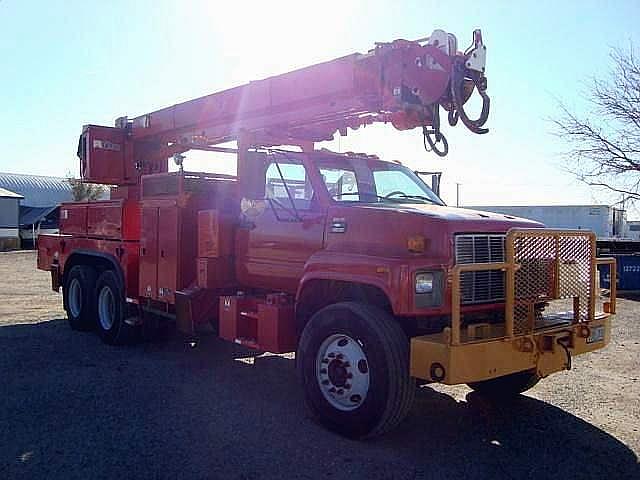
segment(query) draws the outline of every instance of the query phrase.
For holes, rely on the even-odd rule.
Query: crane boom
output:
[[[479,30],[474,31],[472,45],[463,53],[458,51],[456,36],[436,29],[430,37],[415,41],[397,40],[390,43],[379,43],[365,55],[357,53],[205,96],[142,115],[131,120],[124,116],[116,120],[116,128],[105,133],[105,127],[87,126],[79,147],[83,178],[102,183],[131,183],[138,174],[162,171],[162,160],[149,158],[183,151],[199,146],[203,148],[249,136],[259,146],[310,143],[332,139],[336,131],[345,136],[347,129],[379,122],[391,122],[397,129],[404,130],[420,127],[432,149],[443,156],[448,146],[440,128],[439,106],[448,111],[449,123],[455,125],[459,117],[472,132],[485,133],[483,126],[488,116],[489,99],[486,94],[485,61],[486,50]],[[100,179],[96,164],[88,159],[105,156],[123,156],[122,181],[113,170],[109,178]],[[478,120],[470,120],[462,108],[475,87],[484,99],[482,115]]]

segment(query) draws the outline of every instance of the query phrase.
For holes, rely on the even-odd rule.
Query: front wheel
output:
[[[470,383],[467,385],[474,390],[484,395],[499,399],[513,397],[534,387],[540,380],[540,378],[535,371],[523,371],[483,381]]]
[[[314,417],[327,428],[342,435],[353,438],[373,437],[392,429],[402,421],[410,409],[415,395],[415,382],[409,375],[409,340],[393,317],[379,308],[353,302],[343,302],[326,307],[314,314],[302,333],[296,357],[298,369],[304,389],[306,403]]]

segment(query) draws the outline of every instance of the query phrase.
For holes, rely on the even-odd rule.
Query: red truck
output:
[[[373,155],[329,152],[313,144],[375,122],[389,122],[399,129],[422,128],[426,148],[445,155],[448,147],[440,127],[440,107],[446,111],[450,126],[461,120],[473,133],[484,133],[489,107],[484,73],[486,49],[477,30],[470,48],[460,53],[454,35],[438,30],[426,39],[377,44],[368,54],[355,54],[203,97],[134,118],[119,117],[114,127],[85,125],[77,148],[83,181],[112,185],[109,201],[64,203],[61,208],[61,234],[38,237],[38,268],[50,271],[53,289],[61,292],[71,328],[96,331],[108,344],[126,344],[172,325],[192,339],[212,325],[220,338],[252,348],[277,353],[294,352],[307,403],[314,416],[329,429],[357,439],[377,435],[397,426],[411,407],[416,381],[466,384],[490,395],[506,396],[522,392],[550,373],[571,367],[571,356],[604,347],[610,336],[610,314],[615,312],[615,290],[600,313],[596,310],[596,264],[612,262],[595,258],[595,238],[588,232],[547,230],[537,223],[502,215],[448,207],[417,174],[398,162],[386,162]],[[186,172],[182,169],[183,153],[192,150],[237,155],[237,175]],[[484,98],[480,118],[470,119],[463,106],[475,89]],[[167,166],[172,156],[180,168],[172,173]],[[235,140],[236,148],[221,146]]]

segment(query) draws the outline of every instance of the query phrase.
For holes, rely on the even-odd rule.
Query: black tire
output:
[[[94,328],[96,321],[96,302],[95,289],[97,273],[92,267],[84,265],[77,265],[72,267],[67,276],[63,291],[63,305],[67,315],[69,323],[72,329],[80,331],[88,331]]]
[[[99,335],[105,343],[112,345],[120,345],[132,343],[137,338],[137,329],[133,326],[126,323],[127,313],[127,304],[124,294],[123,287],[119,278],[113,270],[105,270],[99,277],[96,283],[95,291],[97,310],[97,319],[96,324]]]
[[[373,306],[352,302],[342,302],[325,307],[312,316],[302,333],[296,357],[298,371],[303,385],[306,405],[317,420],[328,429],[350,438],[362,438],[380,435],[392,429],[402,421],[410,410],[415,394],[415,381],[409,376],[409,340],[395,319],[385,311]],[[320,371],[317,366],[320,359],[318,355],[324,343],[330,339],[342,334],[355,341],[366,358],[365,366],[368,377],[368,390],[361,403],[346,411],[331,404],[321,389]]]
[[[513,397],[530,389],[536,385],[541,380],[535,371],[524,371],[484,381],[469,383],[468,386],[479,393],[491,397],[498,399],[507,399]]]

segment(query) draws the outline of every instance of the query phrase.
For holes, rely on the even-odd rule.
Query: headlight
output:
[[[434,277],[433,273],[420,273],[416,274],[415,281],[415,293],[419,294],[430,293],[433,291]]]
[[[443,306],[443,288],[444,290],[443,276],[444,272],[441,270],[435,270],[430,272],[419,272],[414,275],[415,283],[414,306],[417,308],[430,308]]]

